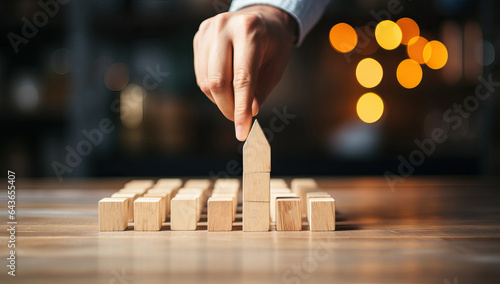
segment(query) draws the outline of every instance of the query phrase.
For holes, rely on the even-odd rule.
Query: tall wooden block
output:
[[[233,213],[233,200],[230,198],[217,197],[219,198],[210,198],[207,205],[208,231],[232,231]]]
[[[118,192],[111,195],[112,198],[127,198],[128,200],[128,222],[133,222],[134,218],[134,202],[137,198],[141,196],[140,194],[136,193],[126,193]]]
[[[247,173],[243,172],[243,201],[270,201],[270,173]]]
[[[308,201],[308,219],[311,232],[312,231],[331,231],[335,230],[335,200],[332,198],[310,198]]]
[[[162,210],[162,221],[166,221],[167,217],[168,218],[170,210],[170,197],[169,193],[161,192],[146,192],[148,193],[144,194],[144,197],[159,197],[163,200],[161,200]]]
[[[282,198],[278,197],[276,201],[276,229],[279,231],[301,231],[302,227],[301,201],[299,197],[292,197]]]
[[[260,232],[269,231],[270,225],[270,209],[269,201],[245,201],[243,204],[243,231],[252,232]]]
[[[100,231],[122,231],[126,229],[128,224],[128,198],[104,198],[99,201],[98,206],[99,228]]]
[[[289,198],[295,197],[299,197],[294,193],[289,192],[287,193],[277,192],[273,192],[271,193],[270,208],[270,215],[271,221],[272,223],[276,222],[276,202],[277,198],[285,198],[291,197]]]
[[[191,196],[176,197],[171,200],[171,213],[170,222],[171,230],[196,230],[197,224],[198,198]]]
[[[134,231],[159,231],[162,226],[162,212],[161,197],[142,197],[135,200],[134,205]]]
[[[271,149],[266,137],[259,124],[257,120],[255,120],[245,143],[243,147],[243,172],[246,173],[258,172],[258,173],[271,171]]]

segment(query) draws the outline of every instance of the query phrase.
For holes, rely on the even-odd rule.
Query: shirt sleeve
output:
[[[280,9],[290,14],[297,21],[298,27],[298,36],[297,47],[301,44],[307,34],[317,22],[323,13],[330,0],[233,0],[229,11],[236,11],[245,7],[253,5],[269,5]]]

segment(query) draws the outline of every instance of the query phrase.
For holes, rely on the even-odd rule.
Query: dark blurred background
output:
[[[130,176],[220,176],[241,174],[241,143],[234,138],[234,127],[202,93],[196,85],[193,68],[192,38],[203,20],[229,8],[230,0],[91,0],[83,1],[5,0],[0,2],[0,28],[2,36],[0,50],[0,162],[2,168],[16,171],[19,176],[44,177]],[[419,149],[414,141],[430,138],[435,127],[445,129],[448,138],[414,167],[413,174],[499,175],[500,171],[500,134],[498,89],[458,124],[444,122],[443,113],[473,96],[479,83],[478,76],[500,81],[498,58],[500,50],[499,2],[491,0],[445,0],[401,1],[398,14],[387,14],[389,4],[399,1],[357,0],[353,1],[332,1],[320,22],[308,36],[302,46],[295,50],[284,77],[257,117],[265,129],[272,147],[272,175],[353,175],[397,173],[402,158],[409,161],[412,151]],[[449,50],[448,64],[438,71],[423,66],[423,80],[417,88],[407,90],[399,85],[395,75],[397,64],[407,57],[405,46],[389,51],[376,48],[342,55],[331,48],[328,39],[330,28],[341,21],[360,28],[388,17],[393,20],[408,16],[418,23],[423,37],[442,41]],[[384,67],[384,77],[380,85],[371,90],[360,87],[355,78],[356,63],[367,56],[375,58]],[[362,123],[356,112],[357,99],[368,91],[374,91],[383,99],[385,108],[380,120],[372,124]]]

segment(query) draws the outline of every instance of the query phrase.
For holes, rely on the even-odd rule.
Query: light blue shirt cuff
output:
[[[300,46],[305,37],[320,18],[324,11],[330,0],[233,0],[229,11],[236,11],[242,8],[253,5],[258,5],[260,4],[272,6],[280,9],[288,13],[297,21],[298,27],[298,37],[297,46]]]

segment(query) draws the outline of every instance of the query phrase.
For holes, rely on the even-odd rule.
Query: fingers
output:
[[[234,70],[233,79],[233,85],[235,105],[234,116],[236,138],[241,141],[246,140],[251,127],[253,110],[252,112],[252,106],[255,95],[255,82],[257,75],[260,59],[260,51],[257,42],[253,41],[249,41],[245,39],[233,41],[234,48],[233,65]]]
[[[232,45],[230,41],[223,36],[214,43],[211,48],[208,59],[208,81],[210,92],[215,102],[225,117],[232,121],[234,120],[234,102],[233,91],[231,83],[233,74],[232,71]]]
[[[200,25],[199,31],[196,34],[193,40],[194,67],[197,83],[200,88],[205,95],[214,103],[216,103],[210,91],[208,80],[208,75],[207,71],[208,67],[208,52],[206,40],[206,31],[208,27],[207,20]]]

